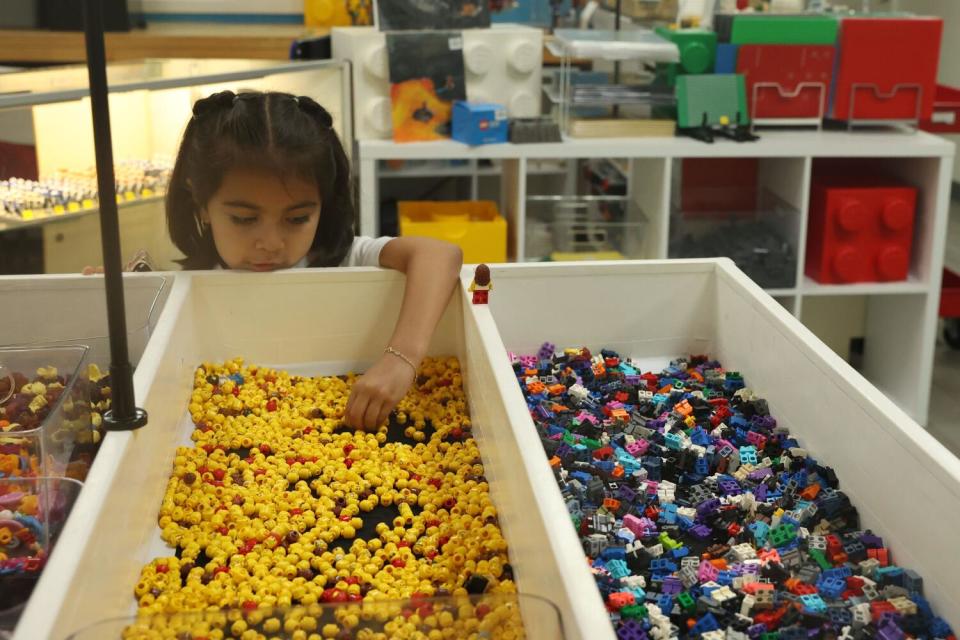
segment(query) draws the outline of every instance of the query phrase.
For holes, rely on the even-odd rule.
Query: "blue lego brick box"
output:
[[[506,109],[503,105],[487,103],[474,103],[461,101],[454,104],[452,119],[452,138],[461,142],[471,145],[476,145],[504,143],[508,141],[509,125],[506,113]]]
[[[737,60],[739,45],[726,43],[720,43],[717,47],[714,72],[717,74],[736,74]]]

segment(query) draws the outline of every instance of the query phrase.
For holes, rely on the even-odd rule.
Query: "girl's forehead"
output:
[[[235,167],[225,173],[219,189],[213,196],[217,200],[241,199],[249,201],[268,203],[273,202],[301,202],[307,200],[315,200],[319,198],[319,188],[316,180],[292,174],[284,174],[263,168],[253,167]]]

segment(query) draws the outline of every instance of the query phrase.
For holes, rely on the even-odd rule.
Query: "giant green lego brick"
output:
[[[676,44],[679,50],[680,58],[680,73],[691,74],[702,74],[711,72],[715,62],[717,42],[717,33],[701,29],[672,29],[664,27],[658,27],[655,32],[662,37]]]
[[[839,23],[833,16],[811,16],[739,15],[734,18],[730,41],[734,44],[789,44],[834,45],[837,39]]]
[[[749,123],[744,75],[726,75],[687,75],[678,77],[676,87],[677,109],[677,123],[679,128],[689,128],[698,127],[705,124],[709,126],[732,125],[737,124],[737,115],[739,111],[741,125]]]

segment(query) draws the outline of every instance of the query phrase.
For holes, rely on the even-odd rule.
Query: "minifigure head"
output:
[[[490,282],[491,277],[489,267],[485,264],[479,264],[476,268],[474,278],[475,283],[480,286],[487,286]]]
[[[178,153],[166,199],[167,224],[174,244],[187,256],[182,262],[188,269],[209,269],[219,265],[227,268],[263,271],[291,267],[308,255],[311,266],[338,266],[350,248],[354,234],[354,210],[350,195],[349,165],[329,113],[311,98],[276,92],[241,92],[222,91],[196,102]]]

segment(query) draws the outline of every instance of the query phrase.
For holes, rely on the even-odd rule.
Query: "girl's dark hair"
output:
[[[338,266],[346,255],[354,237],[354,210],[351,197],[349,167],[345,152],[332,124],[332,116],[312,98],[276,92],[242,92],[222,91],[197,101],[193,107],[193,116],[186,127],[171,177],[166,200],[167,224],[172,241],[186,257],[181,262],[186,269],[208,269],[222,264],[209,227],[200,223],[200,212],[219,188],[226,173],[236,167],[255,167],[317,181],[321,203],[319,225],[310,250],[311,266]]]

